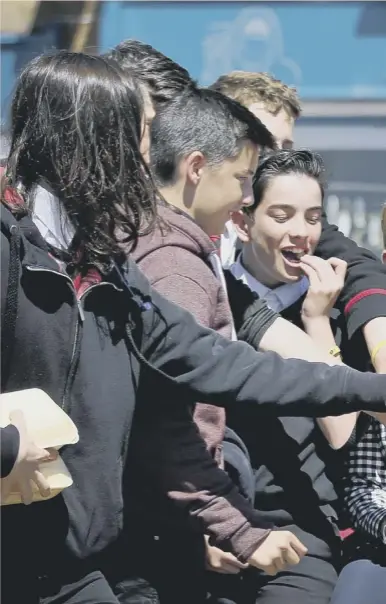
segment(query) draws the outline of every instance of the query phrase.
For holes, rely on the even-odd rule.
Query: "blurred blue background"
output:
[[[118,41],[128,37],[143,39],[181,63],[204,85],[208,85],[220,75],[234,69],[272,72],[276,77],[297,86],[304,99],[371,98],[386,99],[386,3],[380,2],[205,2],[104,2],[100,31],[100,44],[102,49],[113,47]]]
[[[304,112],[296,130],[297,146],[308,146],[321,152],[326,162],[330,183],[326,202],[329,216],[346,233],[364,245],[378,252],[381,246],[379,220],[381,207],[386,201],[386,2],[167,2],[96,1],[92,0],[31,2],[3,0],[1,4],[1,94],[2,122],[5,123],[11,94],[18,73],[27,60],[46,49],[64,47],[102,52],[126,38],[136,38],[151,44],[183,65],[203,85],[210,84],[220,75],[234,69],[269,72],[287,83],[297,87],[304,104]]]

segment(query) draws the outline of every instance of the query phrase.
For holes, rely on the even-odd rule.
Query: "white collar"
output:
[[[59,200],[49,189],[48,185],[43,183],[34,189],[32,200],[32,219],[46,242],[60,250],[67,250],[71,243],[75,233],[75,229],[68,218],[62,205]]]
[[[307,277],[303,277],[300,281],[294,283],[284,284],[274,289],[271,289],[260,282],[244,268],[241,262],[241,258],[242,254],[239,254],[238,259],[228,268],[236,279],[240,280],[267,302],[267,305],[274,311],[279,313],[293,304],[308,290],[309,284]]]
[[[238,239],[238,235],[233,222],[232,221],[228,221],[225,226],[224,233],[221,237],[221,242],[220,253],[222,265],[224,269],[230,268],[235,261],[236,257],[236,247]]]

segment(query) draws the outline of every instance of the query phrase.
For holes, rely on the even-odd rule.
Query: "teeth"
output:
[[[305,251],[303,250],[296,249],[292,248],[291,249],[287,248],[289,249],[283,249],[283,251],[288,252],[289,252],[296,255],[301,257],[301,256],[305,255]]]

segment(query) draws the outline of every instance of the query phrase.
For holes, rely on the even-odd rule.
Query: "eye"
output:
[[[321,220],[321,214],[318,212],[307,217],[307,221],[311,224],[314,225],[318,224]]]
[[[273,215],[274,220],[279,223],[283,223],[287,221],[288,220],[288,216],[284,214],[282,215]]]

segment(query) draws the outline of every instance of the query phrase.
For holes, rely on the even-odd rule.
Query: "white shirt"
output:
[[[32,220],[39,230],[45,241],[56,248],[62,250],[67,250],[71,243],[75,233],[75,229],[68,218],[63,206],[55,195],[51,192],[47,184],[40,184],[34,190],[32,200]]]
[[[281,285],[274,289],[271,289],[263,284],[247,271],[242,264],[241,259],[241,253],[236,260],[229,268],[230,271],[236,279],[240,280],[252,290],[258,294],[260,298],[264,299],[269,307],[274,311],[278,313],[289,307],[295,302],[302,297],[309,287],[308,277],[304,277],[297,282]]]
[[[224,234],[221,237],[221,241],[220,254],[222,265],[224,269],[228,269],[235,262],[236,254],[236,247],[238,236],[233,221],[228,221],[225,226]]]

